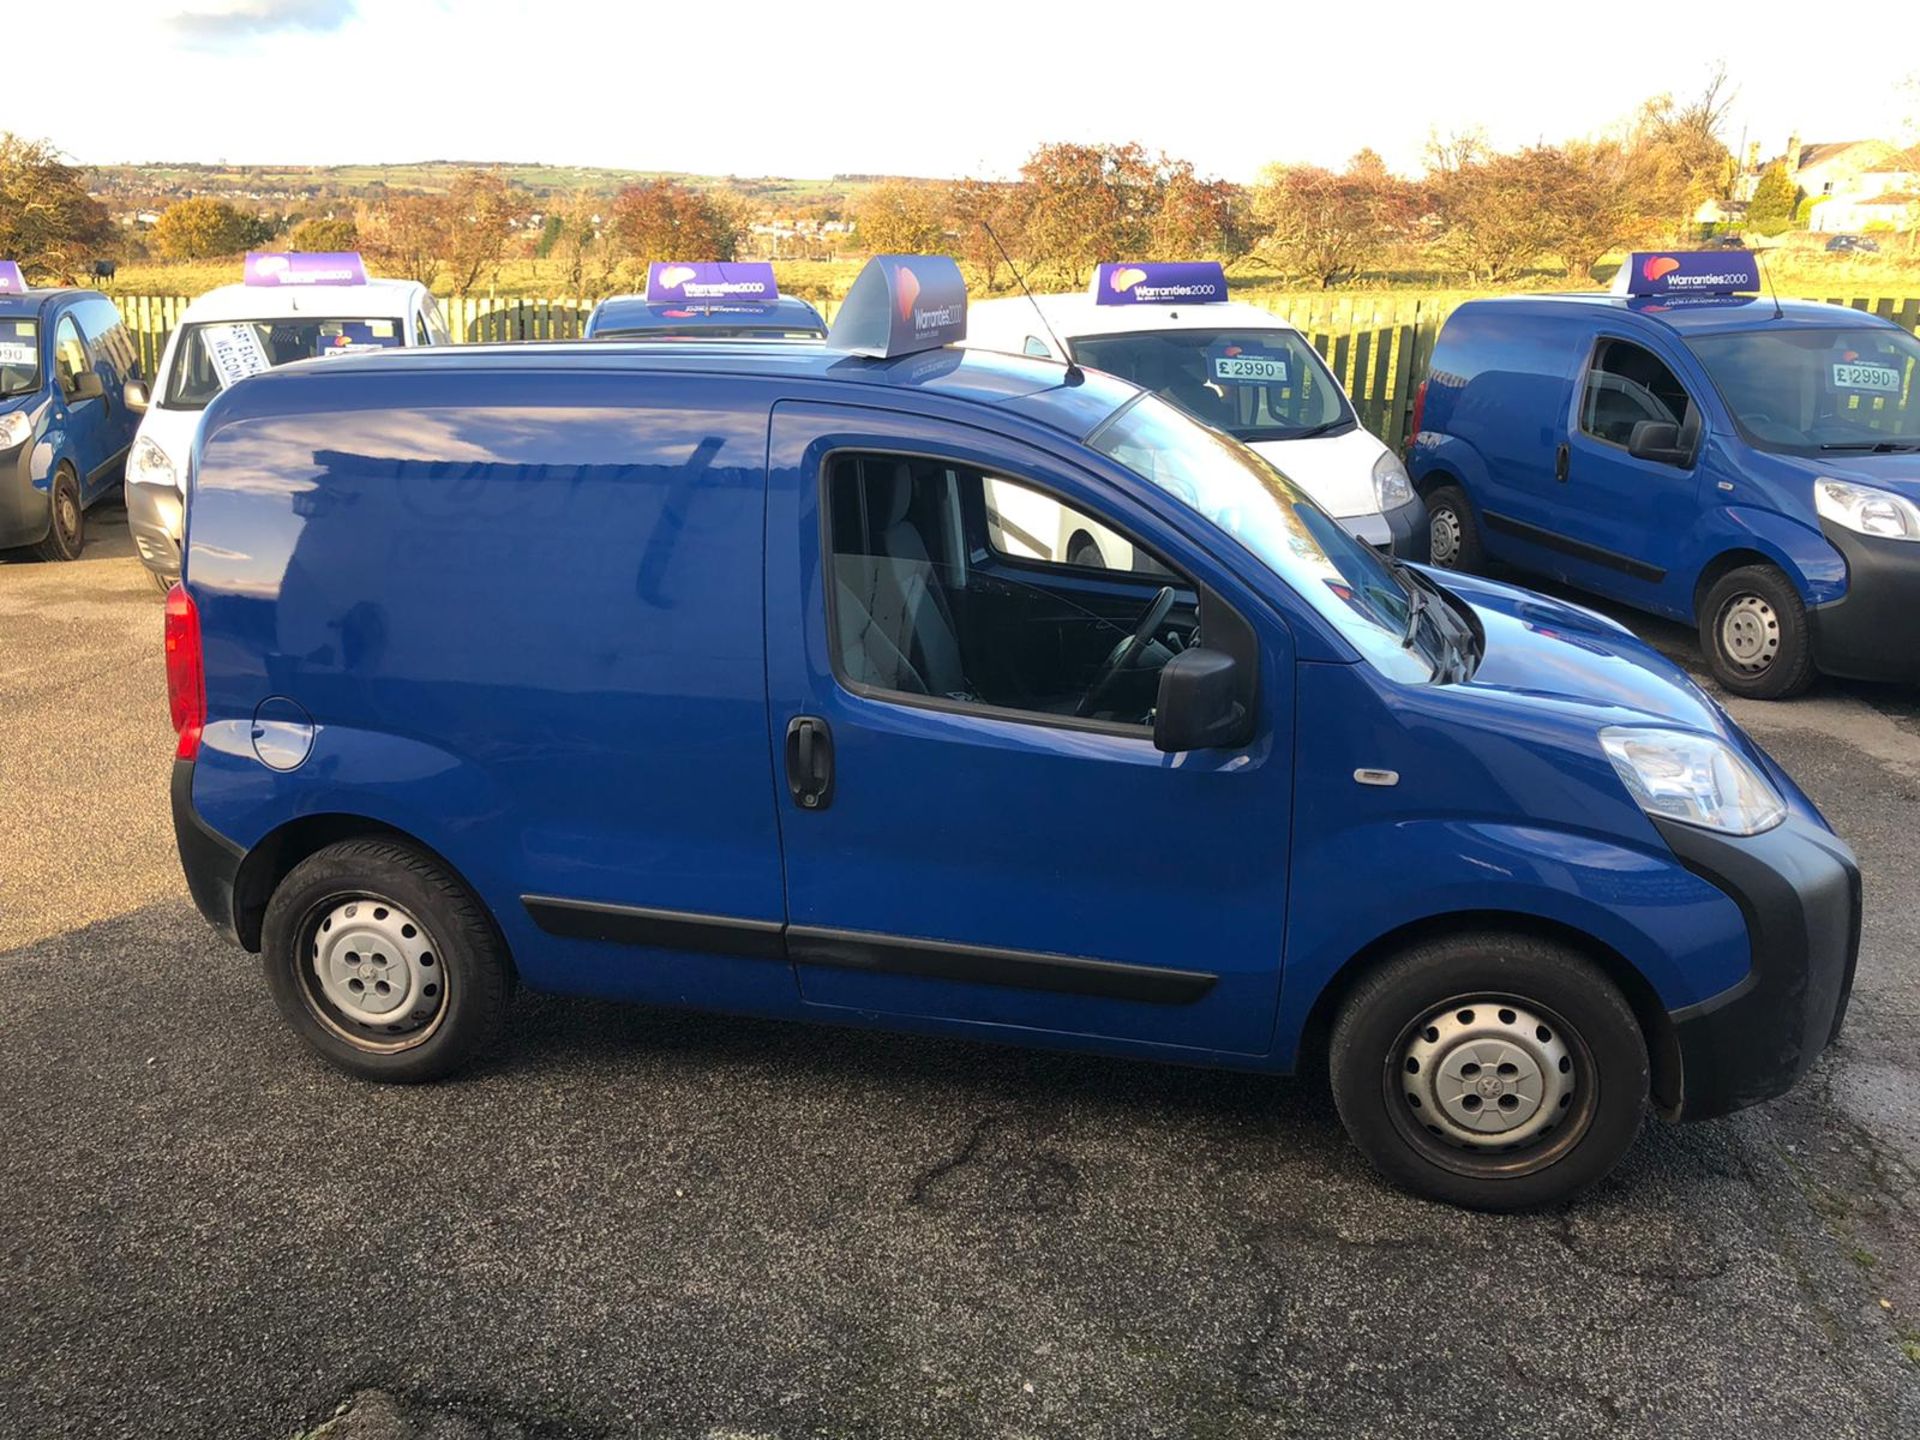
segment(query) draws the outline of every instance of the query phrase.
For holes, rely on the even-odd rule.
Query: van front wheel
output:
[[[47,535],[35,548],[35,552],[42,561],[69,561],[78,559],[84,547],[84,512],[78,480],[73,471],[63,463],[55,472],[49,494],[49,527]]]
[[[1698,612],[1700,641],[1713,677],[1729,692],[1752,699],[1781,699],[1803,693],[1815,679],[1811,639],[1804,603],[1789,578],[1771,565],[1749,565],[1731,571],[1713,584]]]
[[[263,922],[262,964],[274,1000],[291,1027],[328,1062],[357,1077],[394,1083],[437,1079],[460,1068],[491,1045],[502,1029],[513,973],[503,944],[478,899],[430,858],[398,842],[368,839],[340,842],[320,850],[294,867],[272,895]]]
[[[1477,572],[1484,567],[1484,557],[1475,519],[1465,493],[1457,486],[1444,486],[1435,490],[1427,499],[1431,563],[1440,568]]]
[[[1629,1005],[1596,965],[1571,948],[1526,935],[1479,931],[1417,944],[1361,980],[1340,1011],[1331,1040],[1329,1062],[1335,1103],[1353,1141],[1384,1176],[1413,1193],[1471,1208],[1504,1211],[1536,1207],[1568,1198],[1606,1175],[1632,1145],[1648,1102],[1650,1076],[1644,1038]]]

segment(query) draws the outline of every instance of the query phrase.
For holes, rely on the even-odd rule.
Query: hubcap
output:
[[[1402,1094],[1414,1120],[1449,1145],[1474,1150],[1509,1150],[1529,1143],[1556,1127],[1572,1106],[1579,1076],[1572,1049],[1556,1023],[1516,1001],[1481,1000],[1453,1003],[1414,1027],[1400,1057]]]
[[[342,901],[322,912],[309,940],[310,984],[334,1021],[378,1031],[381,1038],[409,1034],[431,1026],[445,1007],[445,968],[424,927],[402,907],[376,896]]]
[[[62,487],[56,496],[56,517],[63,536],[70,538],[76,534],[79,526],[80,514],[78,503],[69,489]]]
[[[1765,670],[1774,660],[1780,647],[1780,628],[1776,612],[1762,597],[1752,594],[1737,596],[1723,611],[1719,627],[1721,648],[1731,662],[1743,671],[1756,672]]]
[[[1430,517],[1430,552],[1433,563],[1448,568],[1455,563],[1459,552],[1461,540],[1461,524],[1458,516],[1451,509],[1441,508],[1433,511]]]

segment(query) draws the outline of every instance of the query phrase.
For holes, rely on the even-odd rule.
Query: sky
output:
[[[1721,61],[1737,89],[1726,140],[1750,137],[1772,156],[1797,132],[1804,141],[1915,136],[1920,117],[1920,0],[1855,0],[1841,7],[1644,0],[1631,7],[1384,0],[1236,5],[827,0],[811,4],[722,1],[686,9],[638,0],[90,0],[60,48],[87,52],[77,64],[12,64],[0,93],[0,129],[50,140],[79,162],[388,163],[432,159],[538,162],[721,174],[821,177],[837,173],[1010,176],[1039,142],[1132,140],[1192,161],[1205,174],[1246,182],[1271,161],[1338,165],[1362,146],[1377,149],[1394,169],[1417,174],[1428,135],[1481,129],[1502,148],[1596,133],[1622,121],[1651,93],[1695,94]]]

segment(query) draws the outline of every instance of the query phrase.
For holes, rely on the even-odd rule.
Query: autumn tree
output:
[[[1791,226],[1797,198],[1796,188],[1784,165],[1775,161],[1763,170],[1757,182],[1747,210],[1746,227],[1759,235],[1770,237],[1780,234]]]
[[[1555,249],[1564,236],[1552,206],[1556,187],[1567,174],[1566,156],[1554,147],[1536,146],[1519,152],[1490,154],[1428,176],[1433,212],[1441,227],[1432,251],[1441,260],[1480,282],[1503,283],[1512,281]]]
[[[1000,290],[1009,255],[1022,252],[1022,198],[1016,185],[969,177],[953,184],[947,191],[947,224],[953,256],[988,293]],[[1009,273],[1005,283],[1013,283]]]
[[[944,236],[944,197],[933,185],[902,180],[888,180],[871,187],[861,197],[854,211],[855,239],[871,254],[919,254],[939,252]]]
[[[443,232],[443,257],[452,278],[455,293],[464,295],[474,288],[482,275],[496,269],[521,211],[504,177],[496,172],[474,169],[457,175],[440,207]]]
[[[1690,235],[1695,215],[1707,200],[1728,195],[1734,170],[1733,157],[1721,137],[1733,96],[1724,69],[1717,69],[1697,96],[1685,102],[1663,94],[1644,103],[1628,140],[1633,153],[1635,192],[1642,214],[1659,221],[1666,234],[1677,240]]]
[[[582,294],[600,291],[611,275],[615,261],[610,240],[605,234],[600,208],[604,201],[591,193],[582,191],[574,195],[564,210],[556,210],[548,215],[552,237],[547,253],[562,264],[570,293]]]
[[[359,244],[358,227],[351,217],[310,217],[296,225],[288,235],[287,242],[290,249],[303,252],[338,252],[356,250]]]
[[[50,143],[23,139],[10,133],[0,133],[0,255],[18,262],[27,273],[63,279],[79,271],[89,257],[112,240],[112,228],[105,208],[89,196],[78,171],[65,163]]]
[[[724,198],[662,180],[628,187],[616,195],[609,208],[608,231],[622,252],[643,260],[676,259],[730,261],[736,257],[742,228],[738,217]]]
[[[1420,210],[1417,187],[1390,174],[1376,154],[1363,150],[1340,173],[1313,166],[1270,165],[1263,171],[1251,197],[1251,213],[1262,251],[1284,272],[1325,288],[1348,281],[1379,264],[1408,234]]]
[[[1148,246],[1152,220],[1163,185],[1154,163],[1141,145],[1050,143],[1034,149],[1021,168],[1022,254],[1059,272],[1069,285],[1083,286],[1097,263],[1144,252]]]
[[[440,196],[399,195],[365,216],[359,227],[362,249],[383,273],[432,286],[439,275],[446,236],[446,208]]]
[[[1185,257],[1205,256],[1229,260],[1244,254],[1247,247],[1240,189],[1227,181],[1202,179],[1189,161],[1162,160],[1159,202],[1149,222],[1148,246],[1152,254]]]
[[[271,237],[262,233],[262,223],[226,202],[205,195],[175,202],[162,213],[153,228],[153,241],[163,255],[174,260],[194,260],[235,255]]]

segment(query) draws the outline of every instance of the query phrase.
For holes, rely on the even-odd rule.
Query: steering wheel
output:
[[[1172,586],[1164,586],[1155,594],[1132,633],[1117,643],[1074,712],[1077,719],[1092,715],[1117,678],[1134,660],[1151,639],[1164,621],[1175,603],[1176,593]]]

